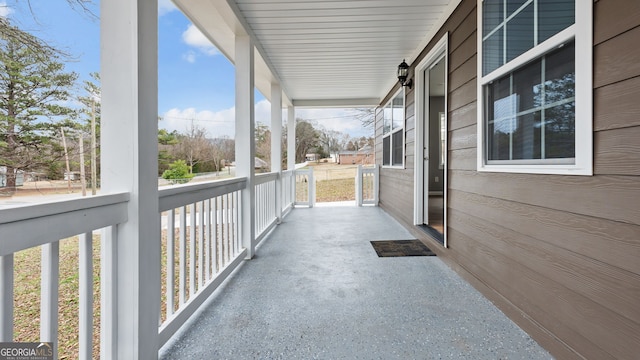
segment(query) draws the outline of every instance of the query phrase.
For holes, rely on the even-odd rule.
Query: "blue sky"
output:
[[[191,23],[169,0],[159,0],[159,50],[158,67],[159,78],[158,111],[163,120],[158,124],[162,128],[182,132],[192,123],[207,129],[210,137],[234,136],[234,67]],[[71,54],[75,58],[67,63],[67,70],[77,72],[81,80],[88,79],[91,72],[100,72],[99,20],[72,9],[65,0],[31,0],[32,13],[24,0],[0,0],[0,16],[8,17],[19,27],[32,33],[54,46]],[[348,109],[297,109],[297,117],[314,120],[323,127],[359,136],[367,134],[351,116]],[[270,103],[256,90],[256,121],[270,125]],[[99,4],[95,1],[88,6],[99,17]],[[79,84],[78,95],[82,95]]]

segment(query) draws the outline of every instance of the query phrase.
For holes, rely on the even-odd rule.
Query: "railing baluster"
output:
[[[100,357],[103,359],[111,359],[116,358],[117,350],[117,338],[115,322],[117,303],[116,298],[117,278],[116,274],[117,270],[116,258],[117,246],[117,234],[118,226],[114,225],[103,229],[101,238],[100,257],[100,288],[101,292],[100,319]]]
[[[189,298],[193,297],[195,293],[196,275],[196,221],[197,217],[196,208],[196,204],[190,204],[190,218],[189,216],[190,223],[189,240],[190,248],[189,246],[190,253],[189,276]]]
[[[225,195],[225,199],[226,197],[225,204],[226,202],[225,210],[227,214],[227,230],[225,252],[224,264],[226,266],[231,258],[231,238],[233,234],[233,220],[232,218],[233,214],[232,209],[231,199],[229,199],[229,194]]]
[[[241,249],[239,231],[240,226],[239,224],[240,216],[240,212],[239,205],[240,203],[238,199],[238,192],[233,192],[232,196],[234,200],[235,207],[234,205],[235,212],[234,210],[235,226],[234,232],[235,246],[235,251],[234,256],[240,253]]]
[[[13,342],[13,313],[14,291],[14,268],[13,254],[2,256],[0,256],[0,342]]]
[[[199,207],[198,217],[199,221],[198,232],[198,289],[203,288],[204,276],[204,250],[203,246],[204,242],[204,201],[198,203]]]
[[[212,266],[212,270],[213,274],[218,274],[218,267],[220,262],[219,257],[219,243],[220,235],[219,237],[220,219],[220,214],[219,197],[215,197],[212,202],[213,210],[213,224],[212,235],[213,233],[212,242],[212,259],[213,263]]]
[[[211,199],[204,200],[203,222],[205,241],[204,248],[205,246],[205,282],[209,283],[211,271],[211,208]]]
[[[180,230],[179,259],[179,301],[179,306],[181,306],[185,303],[186,299],[186,233],[186,206],[181,207],[180,220]]]
[[[168,319],[173,315],[175,308],[174,300],[175,284],[175,241],[174,243],[175,235],[175,209],[170,209],[167,214],[167,244],[166,273],[166,318]]]
[[[41,289],[41,307],[40,342],[53,342],[53,359],[57,358],[58,348],[58,315],[59,273],[59,241],[54,242],[42,245]]]
[[[218,271],[222,269],[224,264],[223,263],[223,257],[224,229],[224,212],[223,201],[222,196],[218,196],[216,200],[217,204],[217,212],[218,216],[217,227],[217,237],[216,241],[217,255],[217,265]]]
[[[79,236],[79,359],[91,359],[93,350],[93,232],[88,232]]]

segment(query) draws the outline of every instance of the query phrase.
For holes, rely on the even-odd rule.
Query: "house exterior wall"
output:
[[[461,274],[555,356],[561,358],[633,359],[640,353],[640,139],[640,12],[640,1],[601,0],[594,3],[594,176],[537,175],[477,172],[476,49],[477,0],[464,0],[413,64],[418,64],[439,38],[449,31],[448,102],[449,145],[448,198],[448,245],[447,249],[413,226],[413,176],[415,127],[413,89],[406,92],[405,169],[382,168],[380,174],[380,205],[432,248],[444,261]],[[382,115],[379,111],[376,118],[376,158],[380,165],[382,157]],[[381,103],[385,104],[397,90],[397,85]]]
[[[367,165],[371,165],[374,163],[374,159],[373,154],[367,153],[358,153],[356,154],[338,154],[338,164],[349,165],[356,164]]]

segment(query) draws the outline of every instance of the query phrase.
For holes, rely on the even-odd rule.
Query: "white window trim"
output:
[[[538,174],[581,175],[593,175],[593,25],[593,1],[575,0],[575,24],[562,31],[504,65],[482,77],[482,22],[483,18],[482,7],[483,0],[478,0],[477,23],[477,47],[478,51],[477,72],[478,76],[477,89],[477,144],[477,171],[483,172],[525,173]],[[486,156],[484,107],[484,98],[483,87],[490,82],[513,71],[523,65],[539,57],[571,39],[575,39],[575,104],[575,164],[555,164],[551,162],[543,164],[529,164],[525,161],[511,162],[507,164],[487,164],[485,160]]]
[[[389,100],[382,108],[383,114],[383,119],[382,117],[383,125],[382,131],[383,147],[383,162],[382,167],[392,169],[405,169],[405,164],[406,150],[405,146],[406,136],[406,90],[403,85],[402,89],[398,90]],[[402,92],[403,94],[403,112],[402,127],[395,130],[393,128],[393,100]],[[402,131],[402,142],[403,146],[402,155],[402,164],[397,165],[393,165],[393,140],[392,136],[398,131]],[[386,106],[391,104],[392,108],[391,131],[387,134],[384,133],[384,110]],[[390,164],[385,166],[384,161],[384,140],[386,137],[390,137],[390,159]]]

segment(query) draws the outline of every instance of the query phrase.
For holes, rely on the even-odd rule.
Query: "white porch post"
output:
[[[157,52],[157,0],[110,0],[101,2],[101,81],[102,85],[101,164],[101,193],[124,191],[130,192],[127,222],[114,227],[109,251],[113,251],[115,268],[112,280],[114,305],[103,299],[111,310],[105,314],[110,328],[102,330],[116,338],[107,340],[113,347],[104,349],[103,357],[117,359],[157,359],[159,346],[158,331],[158,319],[160,311],[160,228],[158,208],[157,163]]]
[[[296,132],[295,113],[295,109],[292,105],[287,108],[287,117],[288,115],[287,124],[287,170],[295,170],[295,159],[296,141],[295,136]]]
[[[254,103],[254,49],[250,36],[237,36],[235,42],[236,85],[235,90],[236,112],[235,129],[236,177],[247,177],[247,188],[242,191],[241,214],[241,224],[240,235],[243,245],[247,250],[247,258],[251,259],[254,255],[255,245],[255,210],[255,180],[255,132]]]
[[[276,188],[275,202],[277,222],[280,223],[282,218],[282,182],[281,178],[282,166],[282,151],[281,147],[282,137],[282,90],[280,85],[272,82],[271,87],[271,172],[277,172],[279,175],[276,181],[275,190]]]

